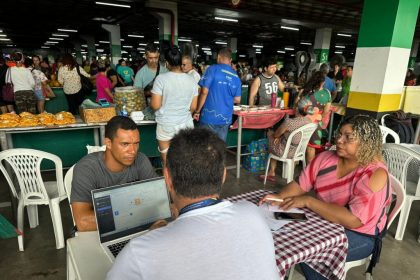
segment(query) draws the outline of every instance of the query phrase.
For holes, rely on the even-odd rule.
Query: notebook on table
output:
[[[112,262],[127,243],[133,238],[145,233],[154,222],[161,219],[167,220],[171,220],[170,200],[163,176],[157,178],[104,188],[98,189],[92,191],[92,198],[99,236],[101,246]]]

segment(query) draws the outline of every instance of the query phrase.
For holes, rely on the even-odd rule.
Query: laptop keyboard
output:
[[[108,245],[109,250],[110,250],[114,257],[116,257],[129,241],[129,239],[114,244]]]

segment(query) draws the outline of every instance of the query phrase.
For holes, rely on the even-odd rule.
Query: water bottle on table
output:
[[[123,104],[122,108],[120,112],[120,116],[128,117],[127,104],[126,98],[123,98]]]

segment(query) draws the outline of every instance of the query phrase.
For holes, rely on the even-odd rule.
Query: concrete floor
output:
[[[50,214],[47,206],[40,206],[39,211],[40,226],[31,230],[26,222],[25,227],[25,252],[19,252],[17,238],[0,240],[0,279],[66,279],[66,249],[55,250],[55,242]],[[392,225],[385,239],[382,251],[381,261],[374,270],[374,279],[379,280],[393,280],[398,279],[411,280],[420,279],[420,245],[417,241],[417,227],[420,216],[420,202],[414,202],[412,208],[403,241],[397,241],[393,238],[398,220]],[[257,174],[247,172],[242,169],[242,176],[238,181],[235,177],[234,170],[229,170],[226,182],[221,196],[226,197],[253,190],[264,188],[263,184],[257,180]],[[61,211],[65,236],[67,238],[72,225],[71,215],[67,201],[62,201],[61,206]],[[346,279],[364,279],[364,267],[359,267],[351,269]],[[7,185],[3,177],[0,181],[0,202],[7,200],[8,196]],[[267,183],[266,189],[276,190],[285,184],[285,180],[278,178],[277,184]],[[0,213],[10,221],[12,217],[10,207],[0,208]],[[297,270],[293,279],[297,280],[304,279]],[[279,169],[277,174],[281,174]]]

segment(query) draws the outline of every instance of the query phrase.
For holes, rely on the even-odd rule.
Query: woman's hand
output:
[[[274,145],[278,145],[280,138],[274,138],[274,142],[273,140]]]
[[[307,208],[309,200],[313,198],[312,197],[307,195],[299,195],[301,196],[288,197],[283,199],[283,203],[282,201],[279,205],[283,210],[287,210],[291,208]]]

